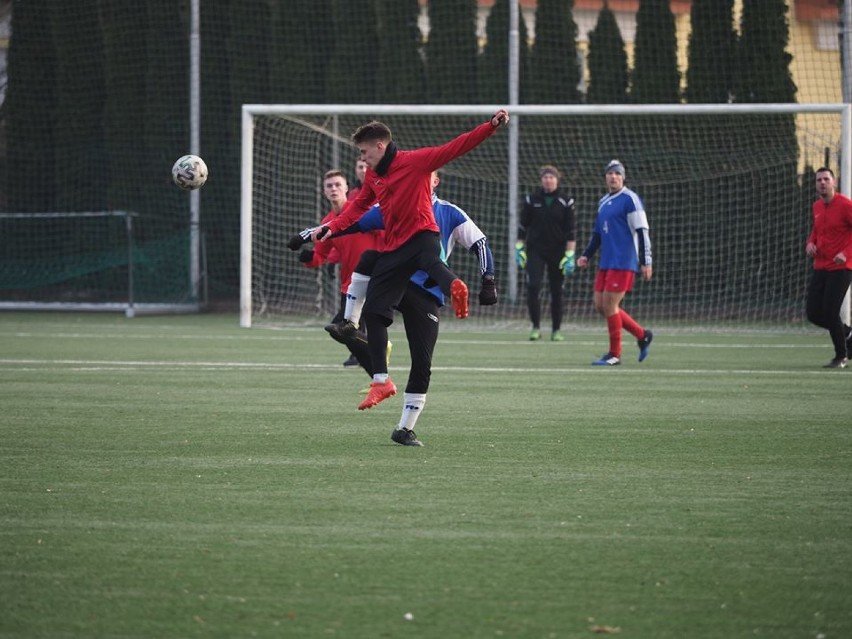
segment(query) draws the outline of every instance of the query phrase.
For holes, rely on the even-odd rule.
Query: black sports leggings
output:
[[[835,358],[847,357],[846,340],[846,328],[840,317],[840,311],[844,298],[852,280],[852,271],[845,269],[832,271],[822,270],[814,270],[808,287],[806,309],[808,321],[829,331],[835,350]]]

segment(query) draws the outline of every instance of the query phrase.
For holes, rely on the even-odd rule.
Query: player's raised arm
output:
[[[439,169],[451,161],[467,153],[478,146],[496,132],[499,128],[509,123],[509,115],[507,110],[501,108],[486,122],[462,134],[440,146],[422,148],[412,152],[416,154],[417,159],[426,170],[433,171]]]

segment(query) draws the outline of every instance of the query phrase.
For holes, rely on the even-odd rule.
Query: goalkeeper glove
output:
[[[299,249],[304,244],[310,241],[311,233],[315,230],[315,226],[311,228],[307,228],[290,238],[287,245],[290,250],[294,251]]]
[[[314,251],[311,249],[302,249],[298,256],[299,261],[303,263],[308,263],[312,261],[314,256]]]
[[[494,276],[495,275],[487,274],[482,276],[481,282],[481,286],[479,294],[479,304],[485,306],[497,304],[497,295],[496,282]]]
[[[517,241],[515,247],[515,259],[517,264],[521,269],[525,268],[527,261],[527,256],[523,242]]]
[[[574,272],[575,268],[575,252],[572,250],[567,250],[564,255],[560,263],[560,267],[563,272],[565,276],[569,276]]]

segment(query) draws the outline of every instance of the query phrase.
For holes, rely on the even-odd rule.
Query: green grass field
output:
[[[346,352],[317,326],[277,330],[239,329],[236,316],[124,317],[104,315],[2,313],[0,328],[0,637],[123,637],[572,638],[607,632],[626,638],[849,638],[852,625],[852,370],[822,370],[832,354],[826,334],[704,333],[658,329],[650,358],[640,366],[630,339],[622,367],[602,370],[588,365],[606,349],[604,325],[571,332],[566,343],[527,342],[526,331],[446,330],[439,343],[429,398],[417,428],[423,449],[395,446],[388,438],[401,410],[401,394],[367,412],[356,411],[367,375],[341,366]],[[404,336],[392,330],[395,347],[390,372],[402,391],[409,367]]]

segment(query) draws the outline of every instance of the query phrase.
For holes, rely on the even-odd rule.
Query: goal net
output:
[[[803,247],[810,228],[810,207],[815,198],[814,169],[828,164],[841,179],[841,190],[849,192],[850,107],[842,105],[733,105],[611,106],[517,107],[512,110],[512,126],[443,168],[437,195],[462,207],[486,233],[495,256],[500,303],[493,307],[479,307],[474,300],[479,281],[475,257],[457,248],[448,261],[452,269],[471,284],[473,303],[469,323],[526,322],[526,290],[512,254],[522,196],[539,187],[538,166],[554,164],[563,172],[562,186],[577,202],[579,251],[588,243],[599,199],[605,191],[604,166],[615,157],[626,165],[628,185],[643,199],[650,223],[655,275],[650,283],[638,282],[626,305],[646,322],[784,328],[804,327],[804,297],[811,266]],[[241,285],[241,325],[326,319],[337,310],[339,289],[334,268],[306,269],[286,246],[289,236],[315,223],[329,210],[322,196],[321,176],[330,168],[342,169],[353,181],[356,152],[348,137],[360,124],[375,118],[388,124],[400,149],[438,145],[486,120],[496,107],[410,106],[243,106]],[[565,322],[581,322],[595,317],[590,298],[595,269],[577,271],[565,281]],[[548,316],[549,293],[543,288],[543,318]]]
[[[123,311],[129,318],[138,313],[190,312],[198,310],[198,302],[191,297],[188,229],[178,227],[170,220],[123,211],[95,211],[86,212],[0,213],[0,235],[3,239],[4,257],[0,264],[0,309],[39,310]]]

